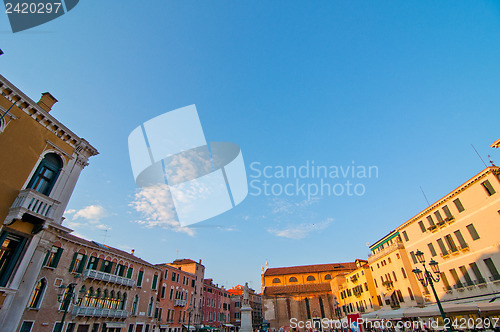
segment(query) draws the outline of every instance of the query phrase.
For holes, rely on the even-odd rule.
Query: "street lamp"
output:
[[[337,316],[339,320],[342,318],[341,311],[339,307],[339,301],[338,303],[337,298],[338,297],[334,296],[334,308]]]
[[[188,311],[188,324],[187,328],[188,332],[192,331],[191,330],[190,328],[191,316],[192,314],[195,309],[193,306],[190,306],[187,311]]]
[[[436,291],[434,287],[434,282],[439,282],[441,278],[440,277],[440,272],[438,263],[432,259],[428,263],[431,269],[435,274],[435,276],[430,272],[428,271],[425,262],[424,252],[417,250],[415,255],[419,263],[421,263],[425,271],[422,271],[418,268],[413,269],[412,271],[415,275],[417,279],[421,282],[424,287],[430,285],[437,303],[442,318],[448,332],[452,332],[452,331],[449,325],[446,325],[446,316],[440,301],[437,295]]]
[[[82,297],[85,290],[82,288],[79,293],[80,296],[77,298],[75,298],[75,287],[77,284],[72,282],[68,285],[61,284],[59,287],[58,298],[58,302],[62,304],[63,311],[63,315],[61,321],[61,323],[55,332],[61,332],[64,325],[64,322],[70,305],[72,302],[75,306]]]

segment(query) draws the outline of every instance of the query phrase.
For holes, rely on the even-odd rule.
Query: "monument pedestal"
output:
[[[240,327],[239,332],[253,332],[252,319],[252,308],[249,306],[244,306],[240,308],[241,318],[241,323]]]

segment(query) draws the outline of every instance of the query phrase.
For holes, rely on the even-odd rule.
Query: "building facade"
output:
[[[192,316],[192,323],[200,328],[202,324],[203,312],[203,292],[205,271],[205,267],[202,264],[201,258],[198,262],[190,259],[178,259],[168,264],[180,270],[190,273],[195,276],[194,293],[194,301],[196,304],[193,309]]]
[[[203,307],[203,325],[225,330],[229,327],[230,319],[230,299],[228,291],[224,287],[220,287],[216,284],[213,283],[213,279],[204,279],[204,285],[203,292],[204,296]]]
[[[417,250],[422,251],[428,263],[431,259],[439,263],[440,273],[440,280],[436,285],[437,294],[442,302],[460,302],[487,301],[499,296],[500,290],[500,242],[499,238],[500,230],[500,167],[493,166],[485,169],[433,204],[397,228],[408,251],[412,268],[418,268],[422,269],[422,265],[418,263],[416,255]],[[435,300],[428,289],[419,284],[420,289],[430,302]]]
[[[132,332],[151,332],[155,330],[157,322],[154,316],[157,296],[157,291],[161,270],[147,262],[129,253],[92,241],[88,241],[72,235],[67,231],[62,230],[45,256],[35,284],[28,294],[29,300],[26,307],[22,311],[22,317],[18,327],[12,331],[33,331],[48,332],[57,331],[86,332],[104,331],[109,332],[127,331]],[[65,321],[61,322],[64,311],[66,311]],[[66,297],[69,303],[63,303]]]
[[[262,301],[265,313],[264,319],[268,321],[271,328],[290,327],[290,319],[295,318],[300,321],[305,321],[318,318],[327,318],[332,319],[336,317],[334,296],[331,286],[331,282],[337,275],[347,273],[357,269],[356,262],[350,262],[346,263],[324,264],[263,269],[261,277],[262,281],[263,295]]]
[[[230,321],[232,326],[239,327],[241,326],[241,311],[240,311],[243,301],[244,290],[244,286],[238,285],[228,290],[230,298]],[[252,310],[252,325],[254,329],[260,329],[263,319],[262,296],[250,288],[249,291],[249,303]]]
[[[0,75],[0,152],[9,158],[0,158],[0,217],[2,223],[0,227],[0,331],[14,332],[28,304],[30,294],[37,280],[44,258],[60,232],[66,229],[61,226],[63,214],[81,172],[88,163],[88,159],[99,152],[84,139],[79,137],[57,120],[50,114],[51,108],[58,101],[49,93],[43,93],[41,99],[36,103],[5,78]]]
[[[156,315],[159,322],[159,332],[179,332],[189,330],[194,330],[194,314],[198,312],[198,304],[195,299],[195,275],[165,263],[156,266],[162,270],[158,295],[159,309]]]

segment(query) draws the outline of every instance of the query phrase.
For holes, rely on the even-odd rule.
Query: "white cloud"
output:
[[[136,193],[132,202],[129,204],[133,209],[142,214],[143,218],[134,222],[144,225],[149,228],[158,227],[171,229],[177,232],[183,232],[189,235],[193,236],[194,232],[191,228],[181,227],[180,223],[176,218],[174,205],[167,185],[163,184],[139,189]]]
[[[102,206],[98,205],[90,205],[88,206],[75,212],[73,216],[73,220],[79,219],[80,218],[87,219],[88,221],[96,223],[101,219],[107,216],[107,212]]]
[[[282,229],[268,229],[268,232],[279,237],[282,237],[292,239],[302,239],[308,236],[310,233],[322,230],[327,228],[328,226],[333,220],[332,218],[328,218],[324,221],[319,223],[304,223],[297,225],[292,225]]]

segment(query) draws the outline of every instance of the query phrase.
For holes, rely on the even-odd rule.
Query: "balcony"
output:
[[[100,317],[111,318],[128,318],[128,311],[124,310],[113,309],[101,308],[88,307],[74,306],[72,312],[72,316]]]
[[[176,299],[174,302],[174,306],[178,306],[182,307],[186,306],[187,302],[188,301],[184,300]]]
[[[6,223],[9,223],[13,220],[18,219],[22,219],[24,214],[28,213],[38,218],[45,220],[52,220],[53,215],[57,208],[60,202],[46,196],[32,189],[25,189],[20,191],[18,195],[10,209],[6,219]]]
[[[370,264],[382,257],[398,249],[404,249],[404,245],[401,241],[397,240],[391,244],[387,247],[375,253],[370,254],[368,258],[368,261]]]
[[[435,225],[431,225],[433,226],[428,227],[428,230],[432,232],[434,232],[438,230],[437,226]]]
[[[83,273],[84,278],[89,278],[106,282],[109,282],[117,284],[126,286],[131,287],[134,285],[135,281],[131,279],[119,276],[104,272],[88,269],[86,269]]]

